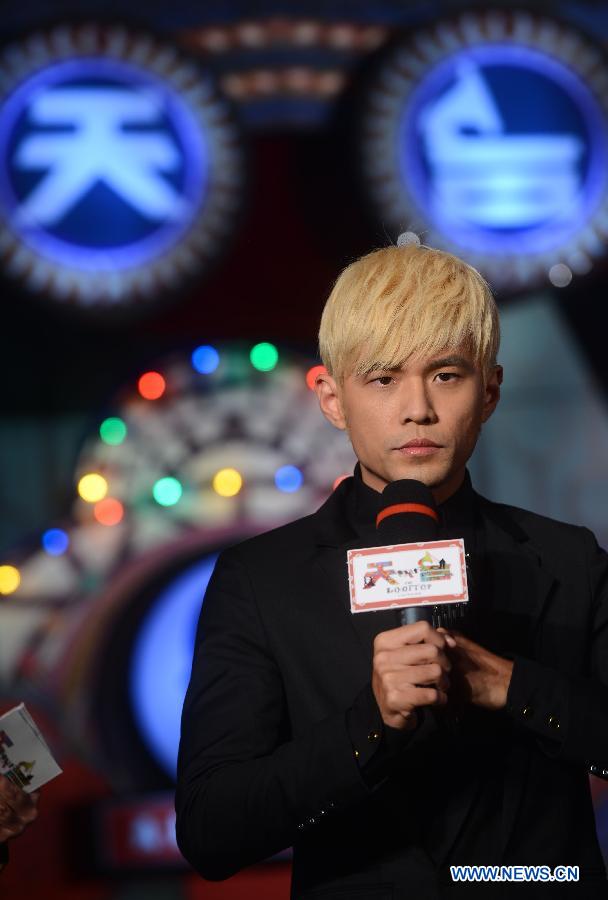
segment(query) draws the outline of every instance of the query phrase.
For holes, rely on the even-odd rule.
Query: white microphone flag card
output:
[[[350,594],[351,612],[355,613],[392,608],[462,602],[468,601],[468,593],[464,544],[462,538],[347,550],[347,560]]]

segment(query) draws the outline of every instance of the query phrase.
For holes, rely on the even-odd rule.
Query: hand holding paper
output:
[[[17,787],[29,794],[62,772],[54,759],[42,735],[24,705],[21,704],[0,717],[0,773]]]
[[[12,783],[3,775],[0,779],[0,843],[4,842],[21,834],[28,825],[36,819],[39,793],[35,792],[28,795],[26,792]]]

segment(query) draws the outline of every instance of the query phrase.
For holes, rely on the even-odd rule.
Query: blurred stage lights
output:
[[[119,445],[125,440],[127,433],[127,427],[124,421],[117,417],[109,417],[102,422],[99,429],[100,436],[104,443],[114,446]]]
[[[560,288],[567,287],[572,280],[573,276],[572,270],[565,263],[558,263],[550,267],[548,274],[550,280],[553,285]]]
[[[279,468],[275,474],[275,483],[278,489],[286,493],[292,493],[298,491],[303,482],[303,474],[298,468],[292,465],[286,465]]]
[[[155,500],[159,505],[167,507],[175,505],[181,499],[183,491],[181,483],[176,479],[172,477],[165,477],[160,479],[154,484],[152,492]]]
[[[108,484],[105,478],[101,475],[97,473],[89,473],[81,478],[78,483],[78,493],[83,500],[89,503],[95,503],[103,499],[106,495],[108,491]]]
[[[21,581],[21,577],[18,569],[10,565],[2,565],[0,568],[0,594],[5,595],[9,595],[15,592],[18,588]]]
[[[151,400],[159,399],[164,393],[166,388],[166,384],[165,380],[161,374],[154,371],[144,373],[139,379],[138,384],[138,389],[140,394],[144,399]]]
[[[220,496],[227,497],[232,497],[239,493],[241,489],[243,481],[241,474],[236,470],[232,468],[225,468],[218,471],[213,478],[213,488]]]
[[[306,384],[310,390],[314,390],[315,382],[317,375],[322,373],[326,373],[326,367],[322,365],[316,365],[309,369],[306,375]]]
[[[42,545],[47,554],[54,556],[59,556],[67,551],[69,544],[69,538],[66,532],[61,529],[53,528],[44,532],[42,536]]]
[[[203,345],[198,347],[193,351],[191,359],[195,370],[202,374],[210,374],[216,370],[219,364],[220,359],[219,354],[215,348],[209,345]]]
[[[253,367],[260,371],[266,372],[274,369],[277,364],[279,356],[278,349],[272,344],[267,342],[263,342],[255,345],[250,352],[250,360]]]
[[[94,510],[94,516],[97,522],[105,526],[112,526],[121,522],[124,515],[124,508],[121,502],[114,498],[106,498],[95,504]]]

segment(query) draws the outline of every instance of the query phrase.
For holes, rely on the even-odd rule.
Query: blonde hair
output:
[[[321,359],[329,373],[342,385],[348,374],[363,375],[375,370],[399,368],[413,355],[432,356],[460,346],[467,346],[486,378],[496,361],[500,338],[498,311],[489,286],[477,270],[452,254],[422,245],[407,244],[403,246],[392,246],[370,252],[344,269],[338,278],[324,307],[319,330],[319,347]]]

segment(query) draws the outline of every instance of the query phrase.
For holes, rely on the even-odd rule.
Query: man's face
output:
[[[322,411],[332,424],[347,432],[360,465],[364,482],[380,492],[391,481],[407,478],[421,481],[433,490],[437,503],[447,499],[462,483],[466,464],[473,451],[482,425],[492,413],[499,399],[503,368],[496,366],[484,382],[481,370],[466,349],[458,348],[432,358],[414,357],[400,370],[379,370],[364,376],[348,375],[341,389],[330,375],[318,375],[316,390]]]

